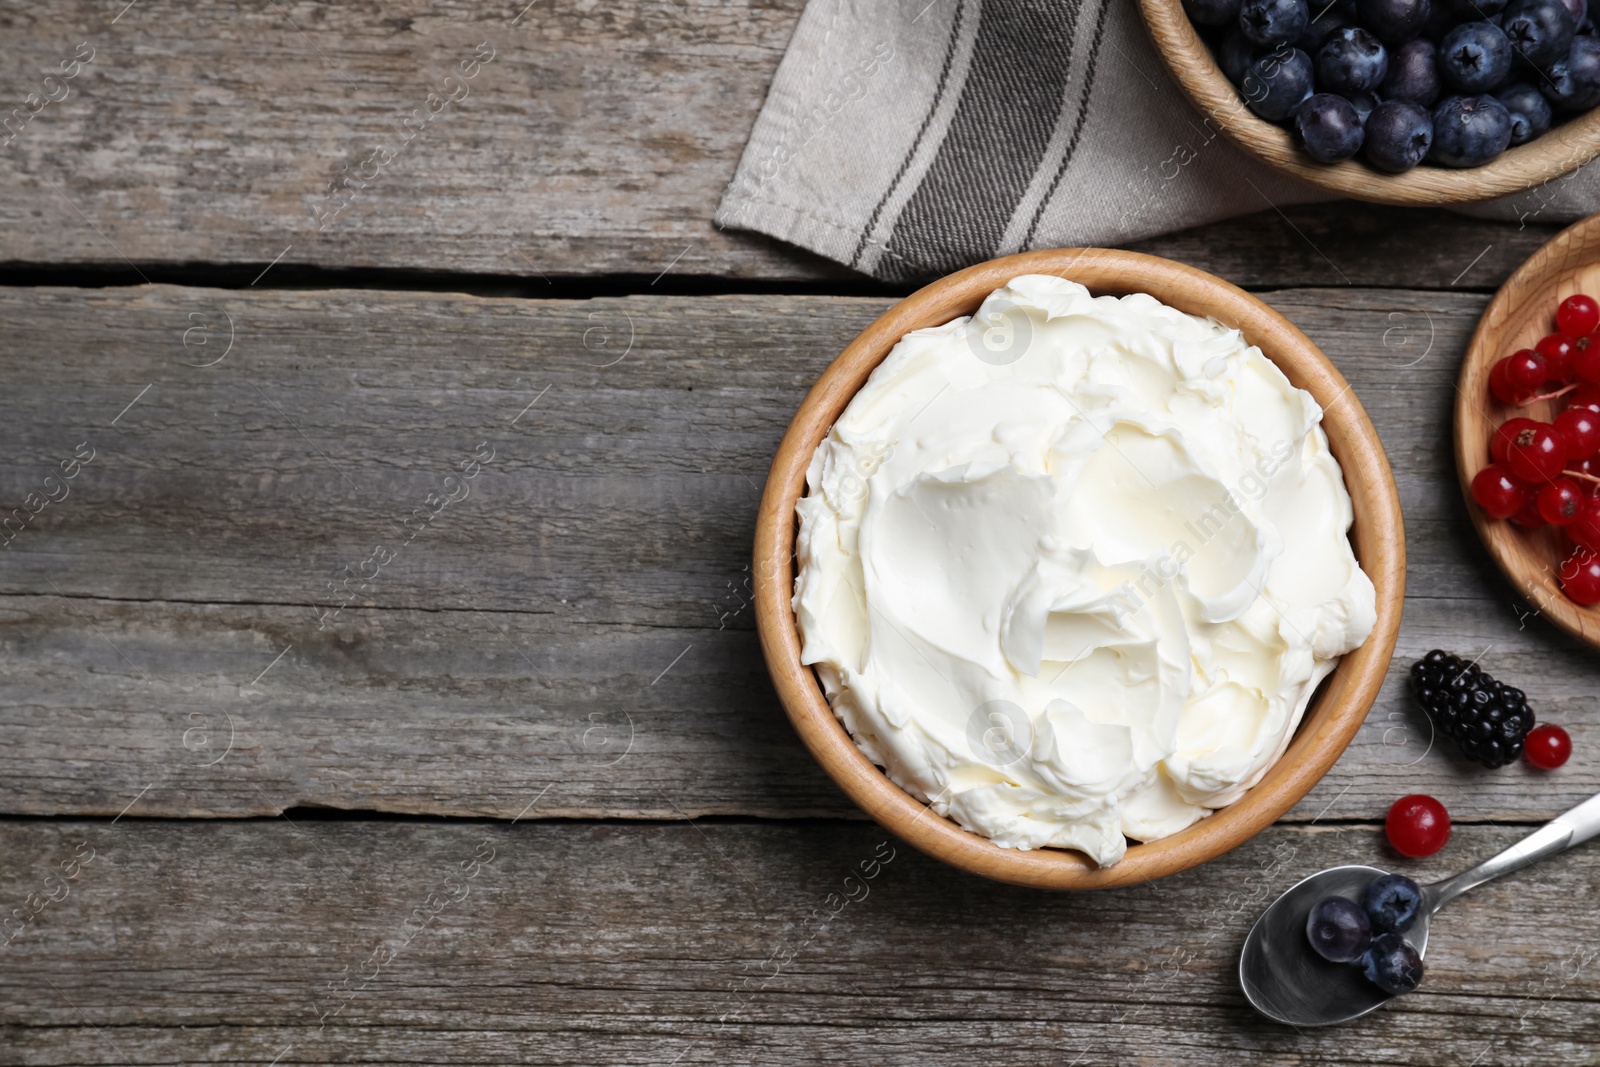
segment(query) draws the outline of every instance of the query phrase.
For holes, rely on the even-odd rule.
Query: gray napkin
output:
[[[917,279],[1004,254],[1040,247],[1119,244],[1240,214],[1329,199],[1328,194],[1260,165],[1203,122],[1157,56],[1133,0],[809,0],[715,220],[721,226],[761,231],[887,280]],[[1600,167],[1589,166],[1524,193],[1464,209],[1472,215],[1531,223],[1569,222],[1600,207]]]

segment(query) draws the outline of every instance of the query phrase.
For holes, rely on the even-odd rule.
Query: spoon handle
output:
[[[1460,894],[1493,879],[1524,867],[1588,840],[1600,833],[1600,793],[1559,816],[1525,838],[1475,867],[1451,878],[1428,886],[1426,891],[1430,899],[1429,913],[1434,912]]]

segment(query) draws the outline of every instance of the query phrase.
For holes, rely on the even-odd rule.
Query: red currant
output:
[[[1540,514],[1537,508],[1535,496],[1530,496],[1528,504],[1518,512],[1511,517],[1510,521],[1517,526],[1532,529],[1544,527],[1547,523]]]
[[[1448,813],[1442,804],[1430,796],[1418,794],[1401,797],[1391,806],[1386,819],[1386,832],[1390,844],[1403,855],[1414,858],[1430,856],[1442,849],[1450,837],[1451,823]]]
[[[1571,755],[1571,742],[1568,733],[1561,727],[1550,724],[1541,724],[1530,731],[1525,740],[1525,755],[1529,762],[1542,770],[1553,770],[1563,765]]]
[[[1558,573],[1563,591],[1568,598],[1581,605],[1588,606],[1600,602],[1600,555],[1585,548],[1577,548],[1561,565]]]
[[[1557,326],[1561,333],[1573,338],[1577,338],[1593,332],[1600,324],[1600,304],[1587,295],[1578,294],[1565,298],[1558,307],[1556,315]]]
[[[1567,403],[1568,409],[1587,409],[1600,413],[1600,385],[1590,384],[1582,384],[1569,395]]]
[[[1490,451],[1492,460],[1497,463],[1505,463],[1508,448],[1512,440],[1522,431],[1536,428],[1541,424],[1536,420],[1524,417],[1514,417],[1502,424],[1491,438]]]
[[[1563,380],[1569,376],[1572,371],[1573,362],[1583,344],[1560,334],[1551,334],[1541,339],[1535,346],[1534,352],[1546,364],[1546,380]]]
[[[1546,368],[1547,385],[1566,383],[1573,375],[1573,365],[1582,350],[1586,349],[1594,335],[1589,335],[1573,341],[1571,350],[1565,354],[1541,355],[1545,362]]]
[[[1507,468],[1498,464],[1491,464],[1479,472],[1472,481],[1471,490],[1473,498],[1491,519],[1508,519],[1528,505],[1531,495],[1528,487],[1511,476]]]
[[[1507,463],[1513,475],[1526,482],[1541,484],[1554,479],[1566,465],[1566,443],[1551,425],[1540,423],[1533,427],[1522,429],[1512,437],[1506,449]]]
[[[1587,498],[1574,479],[1559,477],[1540,489],[1536,498],[1536,506],[1541,517],[1550,525],[1565,526],[1577,520]]]
[[[1569,462],[1588,458],[1600,451],[1600,413],[1585,408],[1569,409],[1556,416],[1554,426],[1565,442]]]
[[[1536,391],[1517,386],[1512,381],[1509,374],[1511,360],[1508,358],[1498,361],[1491,369],[1488,380],[1490,393],[1497,401],[1508,406],[1522,406]]]
[[[1536,392],[1545,383],[1547,376],[1545,360],[1533,351],[1528,349],[1523,349],[1514,353],[1503,361],[1507,367],[1505,374],[1506,380],[1517,390],[1528,393]]]
[[[1586,549],[1592,552],[1600,552],[1600,499],[1591,495],[1585,500],[1577,518],[1568,528],[1567,532],[1570,538],[1582,549]],[[1567,562],[1574,563],[1580,553],[1575,553]]]
[[[1600,345],[1590,343],[1580,347],[1575,347],[1570,356],[1570,370],[1577,378],[1590,382],[1600,382]],[[1592,337],[1584,340],[1592,340]]]

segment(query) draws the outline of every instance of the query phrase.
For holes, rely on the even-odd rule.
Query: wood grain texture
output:
[[[0,1031],[9,1063],[26,1065],[227,1063],[629,1064],[879,1062],[1022,1064],[1078,1059],[1079,1064],[1264,1062],[1436,1065],[1587,1062],[1599,1037],[1596,931],[1581,922],[1552,940],[1600,875],[1600,849],[1582,848],[1469,894],[1442,913],[1430,939],[1427,977],[1418,993],[1350,1026],[1300,1033],[1262,1021],[1245,1006],[1234,977],[1239,942],[1265,901],[1308,872],[1342,861],[1392,866],[1373,827],[1271,829],[1223,861],[1130,889],[1064,896],[1011,888],[961,873],[888,841],[877,827],[825,824],[451,824],[276,821],[240,823],[0,822],[0,901],[9,907],[55,895],[0,953]],[[1426,881],[1511,843],[1526,829],[1462,827],[1441,856],[1400,867]]]
[[[1239,91],[1224,75],[1177,0],[1140,0],[1140,7],[1157,49],[1173,76],[1201,112],[1238,146],[1263,162],[1308,183],[1342,196],[1386,204],[1428,206],[1479,201],[1523,192],[1586,164],[1600,151],[1600,111],[1590,111],[1564,121],[1531,142],[1509,149],[1482,166],[1457,170],[1425,163],[1402,174],[1386,174],[1356,159],[1329,165],[1313,162],[1297,147],[1289,131],[1254,115]]]
[[[1299,801],[1337,760],[1364,721],[1384,679],[1400,626],[1405,574],[1404,531],[1398,497],[1381,441],[1347,382],[1303,333],[1261,301],[1211,275],[1176,263],[1130,252],[1090,248],[1018,254],[968,268],[931,284],[886,311],[847,346],[803,400],[776,452],[755,533],[755,610],[763,649],[779,697],[808,749],[846,793],[899,838],[969,871],[1016,884],[1058,889],[1108,888],[1159,878],[1217,857],[1263,829]],[[1038,273],[1073,278],[1097,296],[1146,293],[1175,308],[1238,328],[1249,343],[1259,345],[1295,386],[1306,390],[1322,405],[1330,449],[1341,463],[1355,516],[1349,540],[1376,589],[1376,622],[1368,641],[1345,657],[1308,706],[1292,744],[1259,782],[1228,808],[1165,839],[1130,846],[1115,867],[1102,868],[1075,850],[1005,850],[914,799],[862,754],[834,714],[812,669],[801,661],[802,642],[793,609],[796,512],[813,454],[867,379],[904,336],[977,312],[984,299],[1018,275]]]
[[[187,6],[142,0],[122,18],[84,0],[12,8],[0,13],[0,88],[10,110],[83,41],[97,49],[61,102],[47,104],[1,152],[0,264],[96,265],[136,283],[139,269],[250,265],[231,274],[241,286],[281,255],[260,284],[269,285],[288,267],[373,268],[539,277],[623,274],[777,279],[847,281],[860,276],[787,245],[710,223],[801,10],[803,1],[535,5],[512,27],[521,2],[487,7],[422,2]],[[1512,268],[1550,234],[1541,196],[1529,193],[1521,225],[1485,223],[1438,211],[1341,204],[1286,208],[1137,243],[1136,249],[1193,263],[1240,285],[1450,286],[1481,286]],[[470,96],[451,104],[323,230],[313,214],[334,182],[357,170],[453,67],[487,39],[497,54],[469,83]]]
[[[1488,379],[1495,362],[1520,349],[1530,348],[1541,338],[1555,331],[1555,308],[1572,294],[1600,292],[1600,216],[1591,216],[1552,239],[1511,275],[1487,307],[1462,361],[1455,408],[1455,455],[1458,475],[1475,527],[1497,564],[1523,597],[1538,605],[1552,622],[1593,646],[1600,647],[1600,608],[1579,606],[1563,594],[1558,570],[1573,548],[1570,540],[1556,528],[1526,529],[1491,519],[1471,501],[1470,482],[1490,461],[1489,441],[1500,424],[1518,415],[1549,422],[1565,407],[1566,400],[1543,400],[1519,409],[1501,403],[1489,392]]]
[[[0,451],[0,515],[17,506],[85,439],[98,450],[61,502],[48,504],[0,555],[0,811],[119,814],[211,815],[270,814],[294,805],[513,818],[548,786],[537,812],[674,818],[683,813],[860,816],[798,743],[765,677],[745,585],[760,485],[787,423],[824,367],[889,300],[768,296],[522,301],[372,292],[239,292],[154,287],[128,290],[0,289]],[[1342,759],[1288,818],[1378,819],[1397,795],[1419,789],[1442,798],[1460,821],[1546,818],[1600,789],[1600,664],[1507,586],[1477,540],[1454,476],[1450,432],[1457,362],[1485,301],[1480,295],[1336,289],[1268,293],[1267,299],[1330,354],[1374,421],[1394,468],[1407,530],[1409,596],[1395,660],[1375,707]],[[1429,742],[1428,725],[1404,693],[1404,666],[1436,645],[1482,657],[1487,670],[1526,686],[1538,713],[1573,732],[1573,762],[1551,777],[1514,767],[1489,775]],[[345,566],[357,568],[442,481],[485,438],[499,449],[464,499],[449,506],[321,631]],[[242,743],[211,769],[227,715],[235,715]],[[235,347],[209,368],[225,346],[227,314],[235,321]]]

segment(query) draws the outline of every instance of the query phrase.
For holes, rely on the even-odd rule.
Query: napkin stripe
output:
[[[944,55],[934,95],[912,142],[893,178],[874,208],[860,236],[850,260],[851,267],[858,267],[862,256],[886,206],[894,195],[916,156],[944,98],[961,34],[967,4],[962,0],[958,0],[947,46]]]
[[[1104,32],[1111,6],[1117,0],[1104,0],[1097,17],[1094,33],[1086,63],[1086,70],[1075,123],[1067,145],[1049,186],[1035,209],[1023,242],[1023,247],[1032,247],[1036,232],[1043,214],[1050,204],[1077,148],[1089,111],[1089,104],[1095,83],[1097,59],[1104,37]]]
[[[971,68],[947,134],[927,172],[896,221],[887,249],[889,263],[934,271],[948,270],[992,255],[1041,162],[1064,105],[1073,41],[1081,2],[1063,4],[1038,0],[986,0],[981,9]]]

